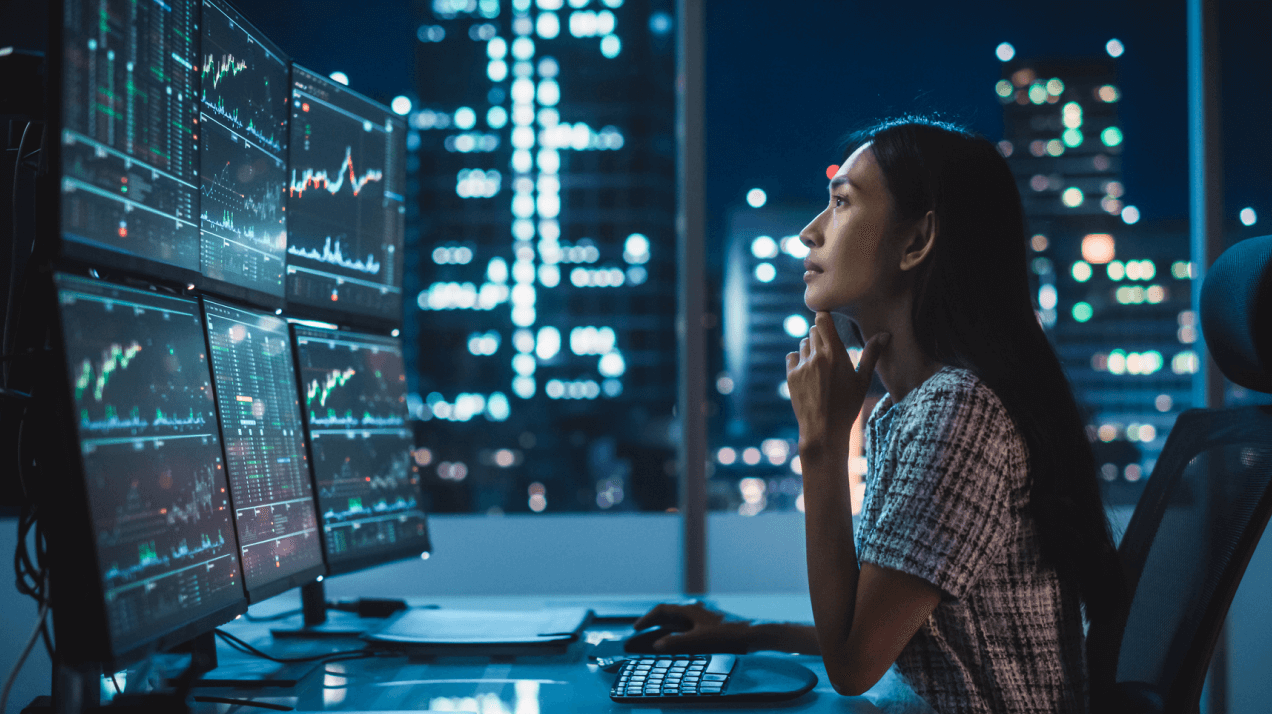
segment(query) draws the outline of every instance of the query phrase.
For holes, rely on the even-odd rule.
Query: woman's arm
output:
[[[864,349],[858,368],[854,368],[827,313],[818,313],[815,325],[801,344],[801,352],[788,355],[788,383],[800,431],[799,447],[804,487],[807,565],[816,636],[831,684],[842,694],[858,695],[878,681],[899,655],[905,645],[940,602],[940,590],[919,577],[869,564],[859,568],[852,524],[847,466],[849,433],[864,400],[879,353],[887,341],[873,336]]]

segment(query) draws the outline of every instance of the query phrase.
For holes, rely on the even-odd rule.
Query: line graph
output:
[[[231,53],[223,56],[220,60],[216,60],[215,55],[206,55],[202,71],[202,79],[206,83],[208,75],[212,73],[212,85],[215,90],[227,74],[233,78],[248,67],[246,59],[235,59]]]
[[[345,257],[339,239],[333,242],[332,238],[328,236],[321,251],[314,249],[307,250],[295,244],[290,245],[287,252],[290,254],[372,275],[379,274],[382,265],[369,252],[364,261]]]
[[[218,97],[217,101],[213,102],[208,99],[206,91],[204,91],[202,97],[202,104],[211,112],[218,115],[236,127],[241,128],[243,124],[239,118],[239,110],[236,108],[232,110],[225,108],[224,97]]]
[[[276,152],[281,151],[281,145],[272,132],[267,136],[256,126],[253,120],[250,120],[245,128],[246,132],[271,149]]]
[[[343,188],[347,172],[352,194],[356,197],[368,183],[382,181],[384,176],[383,171],[375,169],[369,169],[360,176],[356,172],[352,157],[352,147],[347,146],[344,160],[336,172],[336,179],[332,180],[327,170],[306,169],[300,173],[299,182],[297,178],[297,171],[293,168],[289,191],[289,196],[302,197],[308,188],[322,188],[334,196]]]

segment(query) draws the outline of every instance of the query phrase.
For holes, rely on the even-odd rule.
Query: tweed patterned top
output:
[[[1076,585],[1061,584],[1053,568],[1042,564],[1039,537],[1027,509],[1030,481],[1027,465],[1027,446],[998,397],[969,370],[945,366],[894,406],[889,394],[876,405],[866,424],[867,484],[855,538],[859,561],[914,574],[941,589],[943,599],[902,651],[895,665],[917,693],[940,714],[1087,713],[1089,696],[1081,610]]]

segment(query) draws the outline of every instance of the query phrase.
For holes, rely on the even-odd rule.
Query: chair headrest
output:
[[[1221,372],[1234,383],[1259,392],[1272,393],[1272,235],[1242,240],[1224,252],[1209,269],[1202,284],[1200,300],[1200,323],[1207,348]]]

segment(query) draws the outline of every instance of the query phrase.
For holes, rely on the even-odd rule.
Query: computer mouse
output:
[[[667,625],[656,625],[634,633],[625,640],[623,646],[624,651],[631,654],[658,654],[653,648],[653,643],[665,636],[677,632],[682,632],[684,629],[675,629]]]

